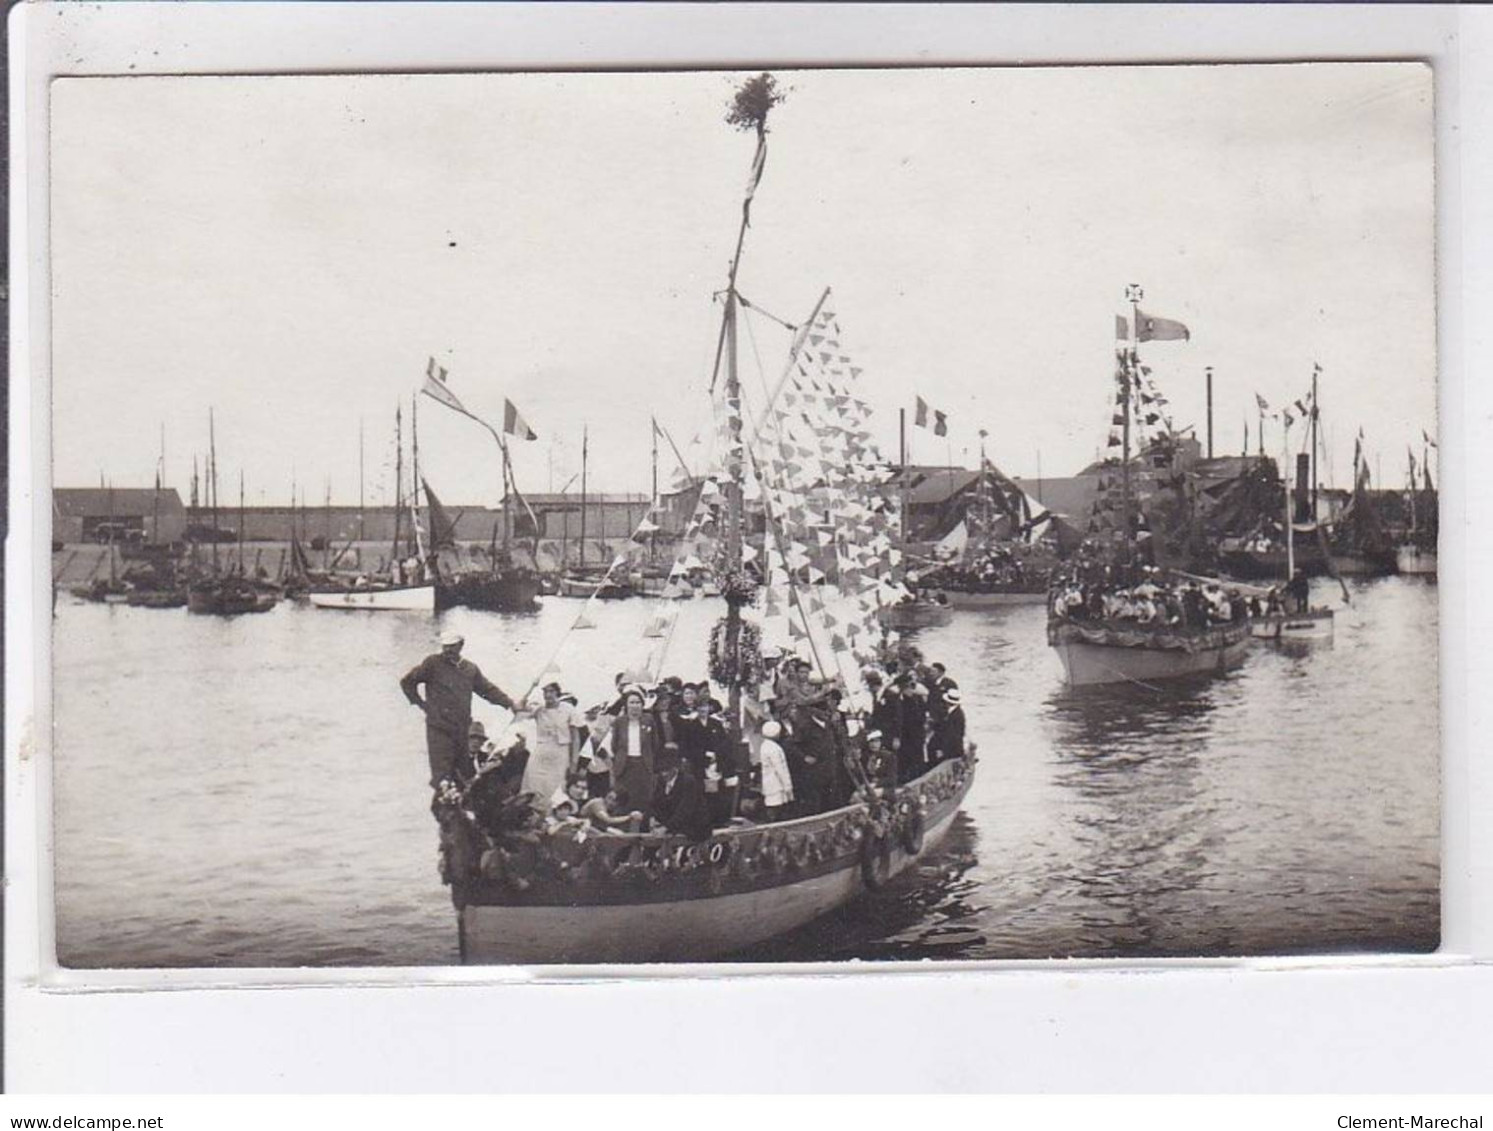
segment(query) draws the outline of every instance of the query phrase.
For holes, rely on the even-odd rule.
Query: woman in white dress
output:
[[[574,705],[562,701],[560,684],[551,682],[543,688],[544,703],[533,715],[536,733],[535,745],[526,768],[521,789],[534,794],[535,805],[547,813],[556,792],[563,793],[567,776],[575,767],[579,749],[576,732],[584,725],[583,717]]]

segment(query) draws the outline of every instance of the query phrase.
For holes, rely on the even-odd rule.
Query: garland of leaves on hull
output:
[[[824,863],[871,851],[886,853],[895,845],[912,854],[919,849],[930,809],[962,792],[976,762],[972,749],[965,757],[946,762],[914,783],[814,820],[717,830],[709,839],[695,843],[673,835],[608,835],[580,827],[548,833],[525,827],[485,831],[477,815],[465,807],[454,790],[441,794],[434,805],[440,826],[441,880],[453,888],[453,902],[464,907],[471,885],[489,881],[519,893],[533,885],[577,884],[585,881],[648,887],[706,871],[712,888],[752,884],[763,879],[791,882],[798,874]],[[528,794],[504,802],[515,813],[530,806]]]
[[[1048,622],[1048,643],[1055,646],[1064,643],[1084,643],[1098,646],[1140,648],[1185,652],[1190,654],[1220,648],[1238,642],[1250,634],[1248,622],[1201,629],[1180,629],[1169,626],[1148,627],[1130,624],[1123,627],[1115,623],[1086,624],[1065,620]]]

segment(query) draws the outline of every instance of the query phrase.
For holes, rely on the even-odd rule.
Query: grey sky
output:
[[[753,142],[722,122],[737,75],[695,74],[63,79],[54,85],[55,482],[148,485],[165,423],[169,482],[184,489],[215,405],[225,501],[245,468],[251,501],[288,500],[292,467],[317,501],[329,476],[337,501],[356,499],[359,419],[366,425],[369,499],[386,495],[395,403],[416,389],[433,353],[468,406],[497,423],[508,395],[543,439],[517,448],[519,482],[533,490],[559,486],[578,468],[581,425],[589,422],[594,489],[647,490],[649,417],[654,412],[683,445],[705,424],[718,306]],[[1187,321],[1193,340],[1142,347],[1180,422],[1203,424],[1203,366],[1216,367],[1216,447],[1235,453],[1258,391],[1274,405],[1303,394],[1318,361],[1334,479],[1347,484],[1354,432],[1362,424],[1391,484],[1402,481],[1405,445],[1435,427],[1431,72],[1414,63],[1258,66],[776,72],[791,94],[776,112],[739,286],[754,303],[794,321],[805,316],[825,284],[891,446],[897,411],[918,393],[951,415],[949,444],[911,429],[918,461],[970,460],[986,427],[990,456],[1014,474],[1067,475],[1091,459],[1107,435],[1113,327],[1128,282],[1144,284],[1147,312]],[[490,437],[427,399],[420,407],[422,469],[456,502],[492,501],[498,480]],[[754,342],[770,380],[782,363],[787,333],[753,318],[741,350],[748,393],[760,389]]]

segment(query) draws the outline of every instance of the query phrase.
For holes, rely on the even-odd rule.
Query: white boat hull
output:
[[[1148,684],[1171,679],[1224,673],[1241,665],[1248,654],[1250,637],[1245,636],[1216,647],[1201,648],[1192,652],[1170,649],[1100,645],[1077,641],[1063,641],[1053,645],[1063,666],[1066,685],[1071,688],[1112,684],[1135,683]]]
[[[1278,642],[1302,641],[1307,642],[1330,642],[1334,635],[1334,612],[1329,609],[1316,609],[1300,614],[1271,614],[1251,619],[1251,635],[1256,639]]]
[[[318,608],[350,610],[401,611],[435,611],[435,586],[428,585],[373,589],[357,589],[342,591],[313,591],[306,595],[309,603]]]
[[[660,902],[604,905],[517,907],[467,905],[459,914],[464,962],[525,965],[581,963],[604,964],[706,960],[721,957],[796,929],[867,891],[860,868],[854,864],[795,883],[716,897]],[[956,806],[928,827],[921,855],[926,854],[947,833],[958,810]],[[890,875],[902,872],[917,859],[898,844],[891,852]]]
[[[1396,568],[1398,573],[1407,575],[1434,576],[1437,572],[1437,551],[1433,549],[1424,549],[1411,545],[1397,547],[1396,556]]]

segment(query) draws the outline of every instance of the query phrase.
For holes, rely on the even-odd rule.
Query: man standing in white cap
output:
[[[474,663],[460,657],[465,638],[453,631],[445,631],[440,638],[441,651],[427,657],[401,679],[400,686],[409,701],[425,713],[431,787],[436,788],[443,779],[455,780],[456,768],[464,755],[471,721],[471,702],[473,693],[492,703],[513,711],[513,702],[504,692],[486,678]],[[422,699],[418,689],[423,685],[425,694]]]

